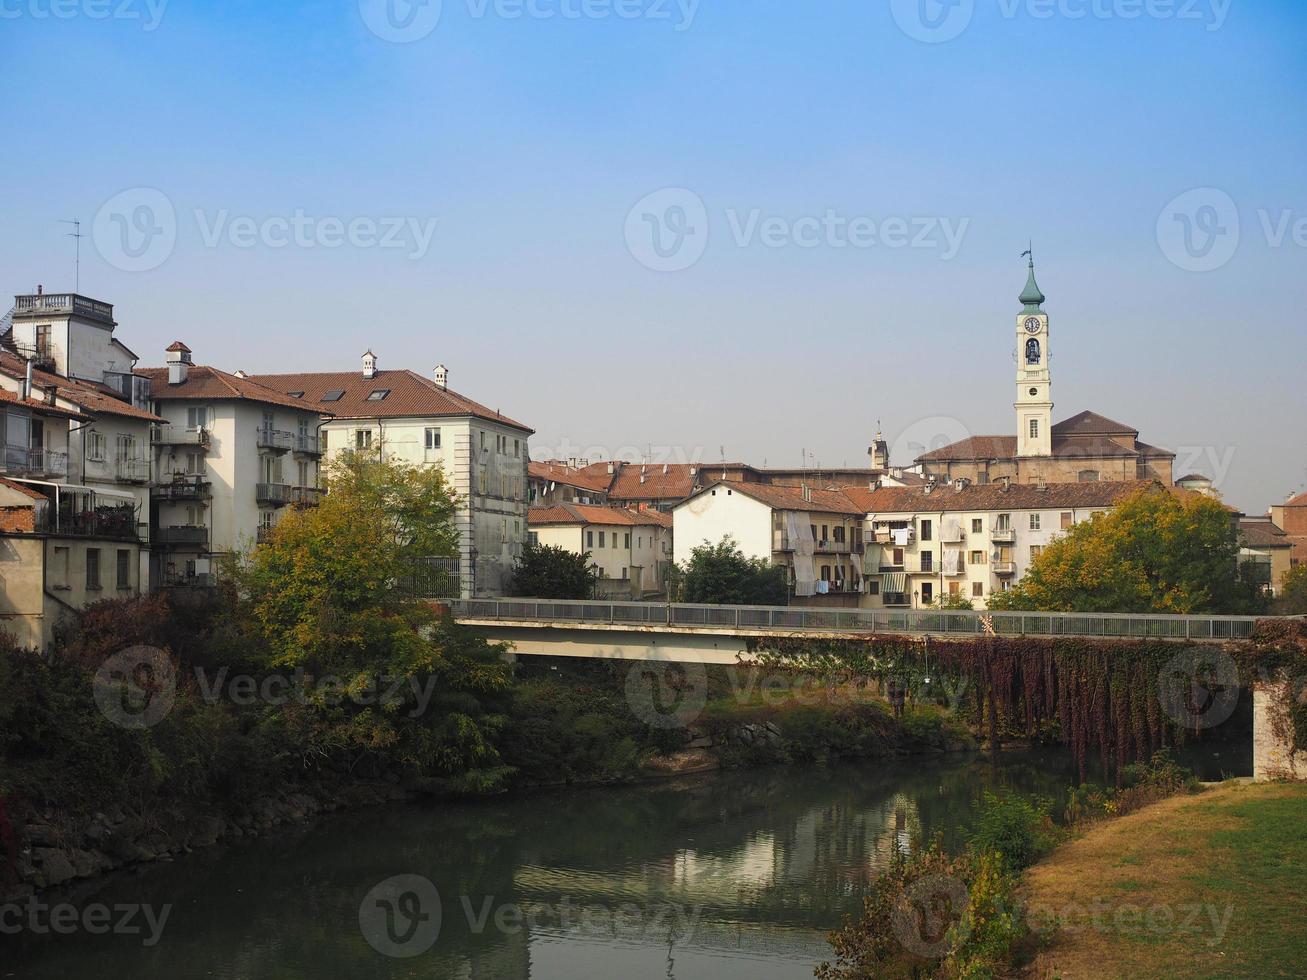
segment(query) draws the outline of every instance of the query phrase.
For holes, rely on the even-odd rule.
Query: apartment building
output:
[[[165,367],[138,370],[150,383],[153,412],[163,420],[153,437],[154,483],[152,490],[152,579],[161,587],[209,586],[216,581],[219,558],[254,546],[282,517],[289,506],[314,506],[320,495],[319,462],[323,453],[319,432],[323,411],[237,374],[194,363],[191,349],[179,340],[166,348]]]
[[[1273,524],[1284,531],[1292,545],[1290,556],[1291,567],[1307,562],[1307,492],[1289,496],[1283,504],[1272,505],[1269,510],[1269,516]]]
[[[449,388],[447,367],[439,365],[429,379],[409,370],[381,370],[376,354],[369,351],[362,356],[362,369],[352,372],[253,375],[249,380],[274,390],[304,410],[322,413],[323,446],[328,454],[349,450],[376,452],[381,458],[400,460],[418,466],[440,466],[458,497],[456,517],[460,541],[460,593],[465,597],[503,595],[528,534],[528,441],[534,430]]]
[[[1119,500],[1145,487],[1162,487],[1161,482],[1143,481],[1028,485],[1006,481],[982,486],[961,479],[953,483],[916,488],[846,489],[842,492],[866,515],[868,539],[863,569],[868,581],[864,607],[927,608],[945,597],[970,601],[975,608],[985,608],[992,593],[1006,590],[1021,578],[1045,546],[1070,527],[1114,506]]]
[[[577,460],[561,461],[528,461],[528,497],[532,508],[549,507],[569,503],[600,505],[607,504],[608,490],[617,464],[607,464],[607,469],[591,470],[588,462],[579,464]]]
[[[532,508],[529,513],[530,536],[537,544],[561,548],[576,554],[589,554],[597,577],[596,594],[612,598],[645,599],[665,593],[669,568],[673,558],[672,516],[652,509],[621,509],[595,505],[559,504],[550,507]]]
[[[765,559],[787,569],[791,593],[801,603],[855,604],[864,587],[864,511],[842,491],[718,481],[702,489],[673,509],[674,553],[677,564],[688,562],[696,546],[719,543],[726,535],[732,537],[746,556]]]
[[[1285,577],[1293,567],[1294,542],[1285,531],[1273,523],[1269,517],[1240,518],[1239,525],[1241,546],[1239,560],[1241,570],[1274,596],[1281,594]]]

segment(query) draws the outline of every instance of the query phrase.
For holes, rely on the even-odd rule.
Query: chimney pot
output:
[[[447,367],[443,364],[438,364],[433,371],[433,379],[436,385],[443,389],[447,389],[448,375],[449,373]]]

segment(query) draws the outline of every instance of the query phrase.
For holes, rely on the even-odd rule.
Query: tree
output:
[[[243,610],[250,627],[267,646],[270,669],[294,668],[331,685],[313,685],[304,716],[288,711],[325,755],[347,755],[351,766],[363,757],[377,752],[464,789],[492,789],[507,776],[494,745],[510,683],[510,668],[502,661],[503,647],[485,642],[443,618],[403,587],[414,559],[454,554],[457,537],[452,521],[457,501],[439,470],[345,454],[328,469],[328,493],[318,507],[290,511],[236,573]],[[385,680],[386,699],[352,695],[372,690]],[[428,703],[421,692],[435,694]]]
[[[1300,615],[1307,614],[1307,564],[1300,564],[1291,568],[1284,578],[1281,587],[1281,593],[1274,604],[1276,612],[1282,615]]]
[[[510,592],[514,596],[557,599],[587,599],[593,595],[595,575],[591,567],[591,556],[589,552],[577,554],[555,546],[544,546],[528,541],[514,569]]]
[[[934,602],[934,608],[948,611],[971,610],[975,608],[971,599],[961,594],[946,593],[940,595]]]
[[[1239,532],[1230,512],[1218,500],[1195,494],[1180,495],[1160,488],[1143,489],[1120,501],[1113,509],[1076,525],[1043,549],[1023,579],[1012,590],[992,596],[990,608],[1047,611],[1193,613],[1240,613],[1257,611],[1260,601],[1254,584],[1240,580],[1238,572]]]
[[[694,603],[756,605],[786,605],[788,601],[788,583],[784,567],[771,565],[765,558],[747,558],[729,534],[716,545],[705,543],[693,549],[690,561],[680,569],[682,599]]]

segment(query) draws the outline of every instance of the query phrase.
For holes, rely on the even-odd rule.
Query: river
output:
[[[983,791],[1005,789],[1062,800],[1074,776],[1067,753],[1055,749],[1004,752],[996,763],[979,756],[821,767],[782,767],[691,777],[628,788],[559,791],[477,803],[400,806],[340,814],[303,828],[196,852],[132,875],[121,874],[42,901],[74,905],[78,922],[67,935],[34,935],[30,923],[17,936],[0,934],[0,976],[130,978],[467,978],[471,980],[644,980],[776,980],[811,976],[814,965],[830,954],[824,935],[857,907],[868,881],[896,850],[939,833],[949,847],[961,846]],[[1191,754],[1207,778],[1248,772],[1251,752],[1213,746]],[[87,909],[108,905],[110,934],[89,935]],[[126,921],[124,905],[149,907]]]

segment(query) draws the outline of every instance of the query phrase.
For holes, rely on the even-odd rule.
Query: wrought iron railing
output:
[[[985,636],[987,621],[996,635],[1011,635],[1223,640],[1249,637],[1258,618],[1242,616],[1187,616],[1140,614],[995,612],[879,609],[843,609],[517,599],[461,599],[450,602],[455,617],[461,620],[650,626],[718,627],[793,632],[916,633]]]
[[[13,475],[66,477],[68,472],[68,457],[67,453],[45,449],[14,446],[5,446],[3,452],[4,472]]]

